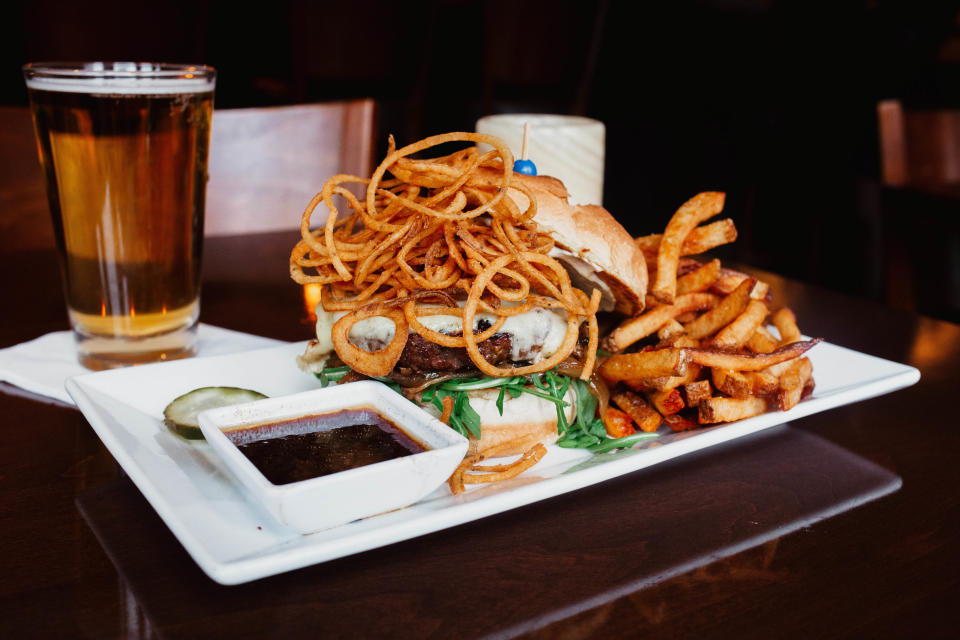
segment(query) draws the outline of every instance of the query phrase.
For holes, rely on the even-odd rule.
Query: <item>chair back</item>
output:
[[[45,188],[30,111],[26,108],[2,106],[0,110],[0,253],[21,249],[54,247],[54,240]]]
[[[897,187],[910,186],[919,187],[960,183],[960,110],[905,110],[899,100],[886,100],[878,103],[878,121],[883,185]]]
[[[375,124],[375,104],[372,99],[268,108],[216,110],[213,118],[207,194],[205,235],[210,236],[297,229],[302,211],[329,176],[341,173],[370,176],[374,150]]]
[[[960,110],[905,110],[898,100],[887,100],[878,104],[878,120],[883,186],[894,188],[884,190],[880,203],[881,225],[877,236],[882,239],[880,264],[886,301],[892,306],[955,321],[960,320],[960,279],[949,266],[960,263],[960,176]]]

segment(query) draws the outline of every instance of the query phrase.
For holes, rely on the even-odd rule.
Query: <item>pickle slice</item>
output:
[[[239,404],[269,397],[254,390],[232,387],[203,387],[191,391],[178,397],[168,404],[164,410],[165,424],[175,433],[186,439],[195,440],[200,440],[204,438],[197,419],[198,414],[204,410]]]

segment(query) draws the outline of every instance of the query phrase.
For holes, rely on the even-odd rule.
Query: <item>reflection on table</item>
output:
[[[495,616],[471,614],[465,606],[463,623],[480,635],[510,637],[563,622],[584,633],[622,602],[630,602],[650,624],[669,616],[669,601],[648,588],[677,576],[685,576],[671,587],[704,592],[732,580],[762,583],[775,580],[784,569],[775,564],[777,540],[784,535],[898,490],[902,482],[898,476],[821,438],[785,425],[720,447],[721,451],[693,455],[584,490],[597,498],[588,513],[564,514],[562,497],[528,509],[532,517],[522,531],[510,525],[511,515],[495,517],[509,525],[487,533],[479,543],[483,548],[514,544],[529,549],[523,565],[508,575],[500,573],[500,598],[527,602],[524,607]],[[78,495],[77,507],[117,570],[121,589],[122,619],[131,637],[153,628],[170,628],[211,615],[211,602],[219,600],[233,611],[256,610],[261,599],[256,584],[235,588],[215,585],[192,566],[170,566],[165,556],[185,553],[152,513],[144,518],[144,506],[125,478]],[[407,622],[378,617],[374,625],[365,607],[343,607],[345,602],[363,602],[379,591],[406,602],[448,590],[457,591],[459,580],[489,579],[482,554],[459,556],[454,571],[422,594],[417,579],[424,553],[442,555],[454,550],[435,533],[428,542],[409,541],[297,572],[291,580],[299,586],[271,596],[272,607],[296,611],[294,616],[270,619],[270,633],[286,635],[303,627],[402,635]],[[537,533],[568,517],[589,518],[591,510],[620,509],[622,532],[614,532],[621,548],[619,576],[597,582],[580,563],[593,563],[589,543],[577,554],[547,554]],[[553,573],[585,573],[579,588],[543,602],[523,599],[531,579],[549,582]],[[650,501],[627,506],[617,499],[618,484],[645,484]],[[475,536],[482,525],[468,524],[448,531],[452,539]],[[241,614],[234,627],[218,627],[219,632],[241,632],[258,623]],[[463,588],[460,598],[471,599],[470,588]],[[169,607],[168,598],[176,598],[176,607]]]

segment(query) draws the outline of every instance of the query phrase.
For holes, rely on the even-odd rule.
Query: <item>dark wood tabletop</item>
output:
[[[960,622],[960,428],[954,404],[960,387],[960,328],[760,272],[771,284],[776,302],[794,308],[805,333],[870,354],[913,365],[923,372],[919,385],[832,410],[548,500],[401,543],[231,588],[214,583],[201,571],[107,451],[81,413],[2,385],[0,396],[0,637],[164,638],[217,637],[686,637],[921,638],[955,636]],[[207,323],[284,340],[304,340],[311,334],[301,291],[287,276],[287,256],[296,238],[292,232],[207,239],[201,317]],[[67,327],[54,251],[38,250],[1,255],[3,313],[0,348]]]

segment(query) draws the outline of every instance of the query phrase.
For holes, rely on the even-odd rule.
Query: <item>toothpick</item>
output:
[[[528,159],[528,145],[530,129],[530,123],[525,121],[524,126],[523,140],[522,142],[521,159],[525,160]]]

